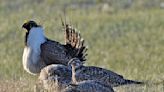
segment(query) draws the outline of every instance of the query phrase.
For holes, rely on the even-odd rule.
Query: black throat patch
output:
[[[29,32],[30,31],[26,32],[25,37],[25,41],[24,42],[26,47],[27,45],[27,41],[29,33]]]

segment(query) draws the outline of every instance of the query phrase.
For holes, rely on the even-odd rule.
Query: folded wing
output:
[[[67,24],[62,25],[64,26],[65,36],[65,44],[62,44],[58,42],[47,39],[47,41],[41,45],[41,59],[43,59],[43,60],[47,65],[54,64],[62,64],[67,65],[70,59],[75,58],[75,57],[79,59],[82,63],[83,62],[86,60],[87,53],[86,55],[87,48],[84,44],[84,41],[79,32],[78,32],[72,27]]]

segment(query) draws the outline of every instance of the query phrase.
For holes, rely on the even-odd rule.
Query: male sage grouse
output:
[[[86,53],[87,49],[84,45],[84,41],[81,37],[80,33],[78,32],[76,32],[76,30],[68,25],[63,23],[64,28],[65,32],[65,44],[62,44],[56,41],[51,40],[49,39],[45,36],[43,27],[39,25],[34,21],[29,21],[25,23],[24,23],[22,27],[26,29],[25,41],[25,45],[23,55],[23,66],[26,71],[31,74],[35,74],[33,75],[40,73],[41,69],[46,66],[52,64],[60,64],[67,65],[70,59],[75,57],[81,60],[82,62],[86,60],[85,56],[87,55]]]

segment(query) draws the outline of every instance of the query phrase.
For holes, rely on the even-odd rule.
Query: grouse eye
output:
[[[32,28],[32,24],[29,24],[29,28],[31,29]]]

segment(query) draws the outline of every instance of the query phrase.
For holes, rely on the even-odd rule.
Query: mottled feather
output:
[[[42,69],[40,74],[39,79],[42,86],[43,84],[44,89],[48,90],[48,92],[114,92],[111,86],[109,85],[107,85],[95,80],[86,80],[78,82],[77,83],[75,80],[72,80],[71,81],[71,77],[73,78],[72,79],[77,78],[73,75],[77,73],[75,71],[74,69],[76,68],[71,68],[73,69],[71,73],[71,71],[67,66],[56,64],[52,64],[54,65],[50,65]],[[70,75],[72,74],[72,76]],[[74,81],[75,81],[74,83],[73,81]]]
[[[62,90],[68,86],[71,81],[71,77],[69,76],[71,76],[71,72],[70,71],[72,70],[68,70],[67,66],[66,66],[59,64],[51,64],[53,65],[49,65],[42,69],[40,74],[39,77],[40,84],[44,87],[42,88],[48,90],[48,92],[63,92],[60,90]]]
[[[67,87],[65,88],[63,92],[114,92],[113,88],[109,85],[107,85],[96,80],[85,80],[78,82],[77,83],[76,76],[76,70],[75,69],[78,65],[75,63],[71,63],[72,73],[72,84],[71,84]]]
[[[101,82],[91,80],[87,80],[87,81],[78,82],[77,84],[71,84],[62,91],[63,92],[114,92],[113,88],[109,86],[104,86],[104,84],[100,83]]]
[[[78,81],[89,80],[97,80],[108,85],[111,85],[112,87],[121,86],[119,85],[134,84],[141,84],[144,82],[140,82],[131,80],[124,79],[124,77],[123,76],[118,74],[114,72],[103,68],[92,66],[84,66],[78,58],[73,58],[75,59],[71,59],[69,63],[69,64],[74,63],[75,63],[79,66],[76,67],[76,77]]]

